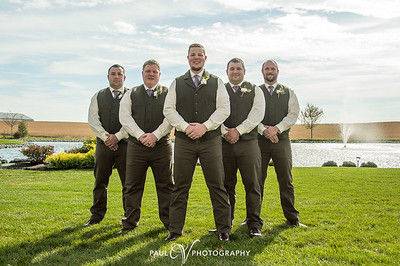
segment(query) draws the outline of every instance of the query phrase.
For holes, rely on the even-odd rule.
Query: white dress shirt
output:
[[[289,92],[288,113],[279,123],[275,125],[279,130],[280,134],[281,133],[287,130],[296,123],[297,120],[299,115],[300,109],[297,97],[293,90],[288,88]],[[263,135],[263,131],[265,130],[265,126],[261,122],[258,127],[258,133],[262,135]],[[275,91],[277,84],[279,83],[275,82],[275,83],[271,85],[273,86]],[[266,87],[268,91],[268,88],[269,84],[265,84]]]
[[[106,134],[111,134],[105,130],[100,121],[98,104],[97,100],[98,92],[91,98],[91,102],[89,108],[88,117],[88,121],[89,125],[94,132],[96,136],[97,137],[106,142],[107,136]],[[122,128],[115,134],[119,142],[122,139],[128,138],[128,135],[126,131]],[[121,95],[124,93],[124,87],[122,87],[116,90],[120,91]],[[113,90],[110,86],[109,88],[110,89],[112,96],[113,94],[114,88]]]
[[[255,93],[253,103],[253,105],[247,117],[241,124],[236,127],[236,128],[241,136],[242,135],[251,132],[254,128],[258,126],[259,124],[263,119],[265,111],[265,99],[262,91],[260,87],[256,86],[255,89]],[[225,135],[227,132],[227,127],[223,124],[222,123],[221,130],[222,135]],[[230,83],[229,83],[232,88],[233,88],[234,84]],[[240,86],[244,82],[242,81],[238,86]]]
[[[208,120],[203,123],[206,127],[208,132],[216,129],[229,117],[230,111],[230,107],[229,96],[227,92],[224,84],[222,80],[218,77],[218,85],[216,99],[216,110],[211,115]],[[176,80],[174,80],[169,88],[168,93],[165,100],[164,109],[164,114],[172,126],[176,128],[177,131],[185,132],[185,130],[192,121],[185,121],[181,115],[177,112],[176,107]],[[201,79],[204,69],[198,74]],[[195,74],[190,70],[191,77],[193,78]]]
[[[140,87],[135,87],[126,92],[124,96],[121,100],[119,114],[119,119],[122,126],[127,132],[130,135],[138,139],[144,134],[149,132],[144,132],[137,124],[132,116],[131,108],[132,106],[131,93],[136,89]],[[163,122],[157,129],[152,132],[158,140],[170,133],[172,129],[172,127],[167,120],[164,118]],[[146,91],[150,89],[154,89],[158,84],[152,88],[148,88],[147,86],[143,84],[146,90]]]

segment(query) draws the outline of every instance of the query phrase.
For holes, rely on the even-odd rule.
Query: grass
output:
[[[0,137],[0,145],[19,145],[24,143],[25,141],[18,139],[8,138]]]
[[[176,243],[188,245],[198,238],[192,249],[199,252],[236,251],[249,251],[249,256],[195,256],[191,254],[187,259],[187,264],[217,265],[232,264],[400,264],[400,241],[398,235],[400,219],[400,169],[322,168],[294,168],[297,209],[301,212],[301,219],[309,228],[287,228],[282,225],[284,221],[279,201],[276,177],[270,168],[262,214],[264,225],[262,238],[250,239],[247,235],[247,229],[238,225],[245,217],[243,184],[238,184],[236,219],[230,243],[221,243],[207,230],[214,227],[210,201],[201,170],[197,167],[191,191],[184,236],[174,243],[167,243],[163,240],[167,234],[158,218],[154,182],[150,172],[144,195],[141,223],[135,230],[126,234],[120,234],[119,224],[122,212],[119,180],[114,170],[109,189],[109,211],[101,224],[86,228],[81,226],[89,216],[93,179],[91,171],[56,171],[52,172],[9,170],[0,170],[0,265],[39,264],[85,264],[89,265],[110,264],[138,265],[152,262],[160,265],[181,263],[181,256],[174,260],[169,257],[169,252],[172,247],[176,248]],[[155,251],[164,256],[150,256]]]

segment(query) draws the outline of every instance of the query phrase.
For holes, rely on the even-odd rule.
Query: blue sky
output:
[[[118,63],[125,66],[127,78],[125,85],[131,87],[141,84],[141,67],[144,61],[153,57],[161,63],[161,83],[168,86],[176,76],[183,74],[187,69],[186,53],[189,43],[199,42],[205,45],[208,57],[205,68],[227,81],[225,72],[226,62],[233,57],[240,57],[245,61],[247,70],[246,79],[260,85],[263,81],[260,71],[262,62],[270,57],[276,59],[280,67],[280,81],[295,90],[302,108],[309,102],[324,109],[323,123],[349,122],[400,121],[400,1],[396,0],[266,1],[255,0],[173,1],[93,0],[1,0],[0,5],[0,112],[20,112],[40,121],[86,121],[90,98],[96,91],[107,86],[106,71],[111,64]]]

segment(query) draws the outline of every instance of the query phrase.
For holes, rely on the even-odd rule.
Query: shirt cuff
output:
[[[119,131],[120,132],[115,133],[115,135],[118,140],[119,141],[124,138],[124,137],[123,133]]]
[[[206,127],[207,131],[209,131],[212,126],[212,122],[209,120],[208,120],[202,124]]]
[[[152,132],[155,136],[157,138],[157,142],[161,137],[161,133],[157,128],[156,130]]]
[[[106,133],[107,135],[107,132],[106,132],[104,133],[100,136],[100,138],[104,143],[106,141],[107,137]]]
[[[284,125],[283,127],[282,123],[280,123],[275,126],[278,128],[279,132],[277,133],[281,134],[284,130],[285,132]]]
[[[180,129],[181,132],[185,132],[186,128],[190,125],[188,124],[190,123],[184,122],[180,124],[180,127],[181,131]]]
[[[245,130],[243,126],[242,125],[241,123],[240,125],[236,127],[236,128],[240,135],[243,135],[245,132]]]
[[[265,126],[261,123],[258,125],[258,129],[257,130],[260,135],[263,135],[264,129],[265,131]]]

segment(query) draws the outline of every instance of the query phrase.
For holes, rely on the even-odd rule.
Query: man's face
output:
[[[272,84],[276,82],[277,80],[278,75],[279,71],[277,67],[273,62],[269,61],[267,61],[267,62],[263,64],[262,72],[265,82],[268,83]]]
[[[227,73],[230,84],[231,83],[235,85],[237,85],[244,80],[245,70],[243,67],[241,63],[230,62],[228,66]]]
[[[152,88],[159,83],[160,75],[161,74],[157,66],[158,65],[151,64],[145,66],[142,72],[142,76],[144,83],[148,88]]]
[[[112,67],[109,71],[108,76],[108,80],[111,88],[118,89],[122,87],[124,82],[125,78],[124,70],[120,67]]]
[[[199,47],[194,47],[190,48],[187,58],[189,63],[189,65],[192,71],[199,71],[204,67],[205,61],[207,58],[203,49]]]

